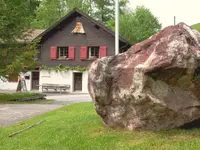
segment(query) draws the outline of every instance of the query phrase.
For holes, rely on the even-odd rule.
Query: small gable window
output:
[[[58,61],[59,60],[63,60],[68,59],[69,51],[68,47],[58,47],[57,54]]]
[[[92,46],[94,47],[88,47],[88,59],[92,60],[93,59],[100,58],[100,50],[98,49],[101,49],[97,46]]]
[[[85,29],[84,31],[83,24],[79,21],[77,21],[75,27],[72,31],[72,33],[77,34],[85,34]]]

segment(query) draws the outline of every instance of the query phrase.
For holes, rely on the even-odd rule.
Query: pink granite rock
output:
[[[107,57],[97,60],[91,64],[89,71],[88,86],[89,92],[93,100],[96,111],[101,117],[105,124],[111,127],[123,127],[131,130],[135,129],[150,130],[162,130],[175,128],[200,118],[200,92],[198,92],[200,85],[195,75],[195,71],[199,57],[200,43],[200,33],[197,31],[192,29],[184,23],[181,23],[177,25],[168,27],[146,40],[131,47],[127,52],[114,56]]]

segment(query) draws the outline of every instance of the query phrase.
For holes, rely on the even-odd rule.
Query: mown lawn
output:
[[[200,149],[200,130],[196,129],[190,130],[174,130],[162,132],[152,132],[134,131],[132,132],[120,129],[112,129],[104,127],[100,118],[95,112],[91,103],[81,103],[77,104],[73,104],[37,117],[31,119],[21,123],[17,124],[4,128],[0,128],[0,149],[5,150],[196,150]],[[22,133],[12,137],[8,137],[9,134],[16,131],[28,126],[43,119],[46,121],[37,126]]]
[[[200,31],[200,23],[196,24],[191,26],[193,27],[193,28],[199,31]]]
[[[46,99],[41,100],[37,100],[23,101],[14,101],[14,99],[25,98],[25,97],[38,96],[41,94],[39,93],[15,93],[9,94],[5,93],[4,95],[4,93],[0,93],[0,104],[25,104],[23,103],[27,104],[26,103],[30,104],[41,103],[50,103],[54,100],[44,100]]]

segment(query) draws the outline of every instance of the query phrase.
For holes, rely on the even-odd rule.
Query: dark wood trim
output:
[[[82,87],[83,73],[79,72],[74,72],[73,75],[73,87],[74,87],[73,91],[82,91]]]
[[[39,90],[39,84],[40,76],[40,72],[38,71],[32,71],[31,74],[31,90]],[[34,76],[34,74],[35,74],[35,75]]]

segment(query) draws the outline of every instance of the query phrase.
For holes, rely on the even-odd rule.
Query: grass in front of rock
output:
[[[64,150],[198,150],[200,147],[200,129],[186,130],[174,130],[158,132],[142,131],[128,131],[120,129],[113,129],[104,127],[100,118],[96,113],[91,103],[80,103],[78,104],[73,104],[54,111],[48,113],[14,125],[4,128],[0,128],[0,149],[5,150]],[[7,137],[11,133],[20,130],[41,120],[46,120],[43,123],[19,134],[12,137]]]
[[[44,100],[46,99],[40,100],[36,100],[20,101],[15,101],[15,99],[24,98],[34,96],[38,96],[41,94],[39,93],[16,93],[8,94],[0,93],[0,104],[23,104],[27,103],[30,104],[34,103],[32,104],[39,103],[50,103],[54,100]]]

